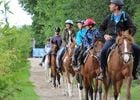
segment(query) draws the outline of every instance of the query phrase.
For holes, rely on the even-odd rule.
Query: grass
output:
[[[30,75],[28,70],[27,69],[29,68],[26,68],[24,69],[19,72],[15,73],[16,80],[18,92],[15,92],[12,97],[11,95],[8,99],[7,97],[6,100],[39,100],[39,98],[36,94],[33,88],[34,88],[34,87],[30,81],[29,80]]]
[[[132,100],[140,100],[140,80],[136,80],[138,81],[133,81],[132,83],[131,92],[131,96]],[[126,88],[124,84],[122,91],[121,90],[122,94],[121,92],[122,97],[125,97],[126,93]],[[125,82],[124,81],[124,83],[125,83]]]

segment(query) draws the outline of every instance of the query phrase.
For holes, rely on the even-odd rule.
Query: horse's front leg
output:
[[[53,78],[53,84],[55,88],[56,86],[56,75],[54,75]]]
[[[99,100],[102,100],[102,81],[100,80],[98,80],[98,88],[99,96]]]
[[[89,94],[91,99],[89,100],[93,100],[93,90],[92,85],[89,90]]]
[[[127,91],[126,96],[127,100],[131,100],[131,92],[130,94],[131,88],[132,76],[130,76],[126,78],[126,93]]]
[[[83,100],[83,78],[81,74],[78,74],[78,86],[79,96],[79,100]]]
[[[57,77],[58,85],[59,89],[61,87],[60,84],[60,79],[61,77],[59,73],[57,73]]]
[[[70,74],[71,73],[67,72],[67,81],[68,85],[67,83],[68,87],[68,91],[69,97],[72,97],[72,83],[70,78]]]
[[[103,80],[104,88],[104,93],[103,100],[107,100],[108,94],[108,87],[109,87],[107,83],[108,83],[107,80],[107,78]]]

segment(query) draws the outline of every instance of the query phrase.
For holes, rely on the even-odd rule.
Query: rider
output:
[[[65,52],[66,48],[66,47],[68,44],[70,38],[74,38],[75,36],[75,30],[73,28],[73,21],[69,19],[65,21],[65,27],[63,33],[63,43],[60,49],[57,54],[57,65],[59,73],[61,70],[62,62],[62,58]]]
[[[93,47],[94,43],[97,38],[101,38],[102,37],[99,31],[97,30],[99,29],[94,28],[94,27],[96,23],[92,18],[88,18],[84,23],[85,28],[86,26],[87,32],[85,34],[84,39],[82,45],[82,49],[79,56],[78,55],[78,60],[79,64],[78,65],[78,69],[77,70],[80,68],[81,64],[85,63],[84,62],[84,59],[88,51]]]
[[[55,29],[55,35],[52,37],[51,42],[51,43],[55,43],[58,47],[59,48],[60,48],[62,43],[62,39],[60,33],[60,29],[61,28],[57,27]]]
[[[75,37],[75,30],[73,28],[73,21],[69,19],[65,21],[66,28],[65,26],[63,33],[63,38],[65,44],[66,42],[66,46],[68,44],[70,37],[73,38]]]
[[[103,79],[103,75],[104,74],[105,74],[105,70],[107,65],[107,54],[108,50],[115,42],[115,40],[117,36],[117,31],[120,29],[124,31],[128,29],[130,29],[132,32],[134,37],[135,31],[136,33],[136,28],[133,23],[130,17],[127,13],[122,10],[122,8],[124,5],[124,4],[123,0],[111,0],[110,3],[109,7],[110,9],[111,14],[110,14],[106,17],[101,25],[99,30],[101,30],[99,31],[103,34],[105,41],[105,43],[103,48],[101,52],[101,68],[103,72],[103,73],[102,75],[102,72],[99,76],[98,79]],[[132,46],[134,53],[133,51],[134,61],[134,66],[133,73],[134,79],[138,78],[136,76],[136,69],[138,65],[139,55],[140,51],[139,53],[139,48],[135,45]]]
[[[46,53],[43,58],[40,64],[38,65],[43,66],[47,55],[48,55],[51,50],[51,46],[50,39],[49,37],[47,40],[46,46],[45,44],[45,53]]]
[[[79,30],[76,34],[76,39],[75,37],[76,41],[76,46],[73,57],[72,61],[72,65],[76,66],[77,64],[77,56],[79,55],[81,46],[86,32],[87,32],[87,29],[84,28],[84,20],[79,20],[76,22],[79,29]]]

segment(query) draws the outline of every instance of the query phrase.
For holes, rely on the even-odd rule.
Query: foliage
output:
[[[85,19],[89,17],[91,17],[95,19],[97,23],[97,26],[99,26],[108,12],[108,5],[110,0],[19,0],[19,1],[26,11],[27,11],[33,15],[33,24],[32,26],[35,33],[34,36],[37,41],[37,45],[38,47],[43,46],[43,41],[44,43],[45,38],[50,36],[53,34],[53,30],[55,26],[58,26],[63,27],[64,25],[64,21],[67,19],[71,19],[75,21],[78,19]],[[136,8],[139,7],[140,1],[138,0],[125,0],[125,8],[124,8],[133,18],[134,14],[135,16]]]
[[[29,76],[25,78],[26,80],[25,82],[24,79],[24,78],[17,76],[21,74],[17,74],[20,73],[25,74],[22,72],[26,71],[27,73],[27,66],[29,66],[28,60],[27,59],[29,55],[28,53],[30,49],[30,37],[31,37],[29,32],[24,29],[18,29],[15,27],[10,28],[7,26],[3,27],[5,28],[0,29],[0,47],[1,45],[0,52],[0,92],[0,100],[9,99],[7,98],[11,98],[15,95],[13,94],[18,94],[19,92],[25,90],[21,87],[23,87],[22,83],[27,83],[27,79],[28,79]]]
[[[136,32],[135,38],[136,42],[140,45],[140,17],[139,19],[140,13],[140,7],[138,7],[134,16],[134,20],[136,24],[137,30],[137,34]]]
[[[8,18],[7,14],[9,13],[13,14],[10,10],[10,9],[9,5],[10,1],[2,0],[0,0],[0,5],[2,6],[3,4],[3,9],[0,10],[2,14],[4,14],[5,19],[5,23],[8,24],[10,24],[8,22]]]

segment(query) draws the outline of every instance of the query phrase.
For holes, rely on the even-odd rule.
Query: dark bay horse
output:
[[[60,75],[57,70],[56,58],[58,49],[58,46],[54,43],[52,43],[52,47],[51,58],[50,56],[51,60],[50,59],[51,67],[51,75],[53,79],[53,84],[55,88],[56,86],[56,78],[58,81],[58,85],[60,85]]]
[[[118,100],[119,98],[119,94],[120,96],[121,89],[123,82],[124,79],[126,79],[126,100],[131,100],[131,96],[130,93],[132,77],[133,63],[132,49],[132,45],[134,41],[132,35],[131,37],[131,32],[127,30],[128,31],[123,32],[119,32],[119,36],[117,37],[116,42],[117,46],[110,52],[108,59],[107,77],[109,79],[113,86],[114,94],[114,100]],[[107,96],[108,92],[107,84],[105,84],[105,91],[104,100],[107,100]]]
[[[98,75],[100,71],[100,64],[98,55],[100,52],[103,46],[103,41],[99,39],[98,41],[97,39],[94,45],[93,49],[89,50],[89,51],[85,59],[85,62],[82,68],[81,67],[81,72],[83,76],[84,85],[85,91],[85,96],[86,100],[89,100],[89,95],[91,99],[92,100],[93,100],[93,88],[95,92],[95,97],[94,95],[95,100],[96,100],[97,92],[100,87],[100,92],[99,90],[100,96],[100,100],[101,100],[101,88],[98,83],[100,82],[95,78],[98,76]]]
[[[75,71],[73,69],[72,64],[71,66],[72,61],[72,57],[74,52],[75,46],[76,45],[75,41],[71,38],[69,41],[67,49],[62,59],[63,61],[63,65],[62,63],[63,68],[63,72],[64,80],[66,84],[64,85],[66,85],[65,88],[65,89],[69,91],[67,93],[69,94],[67,95],[71,97],[72,95],[72,90],[73,78],[75,75]]]

